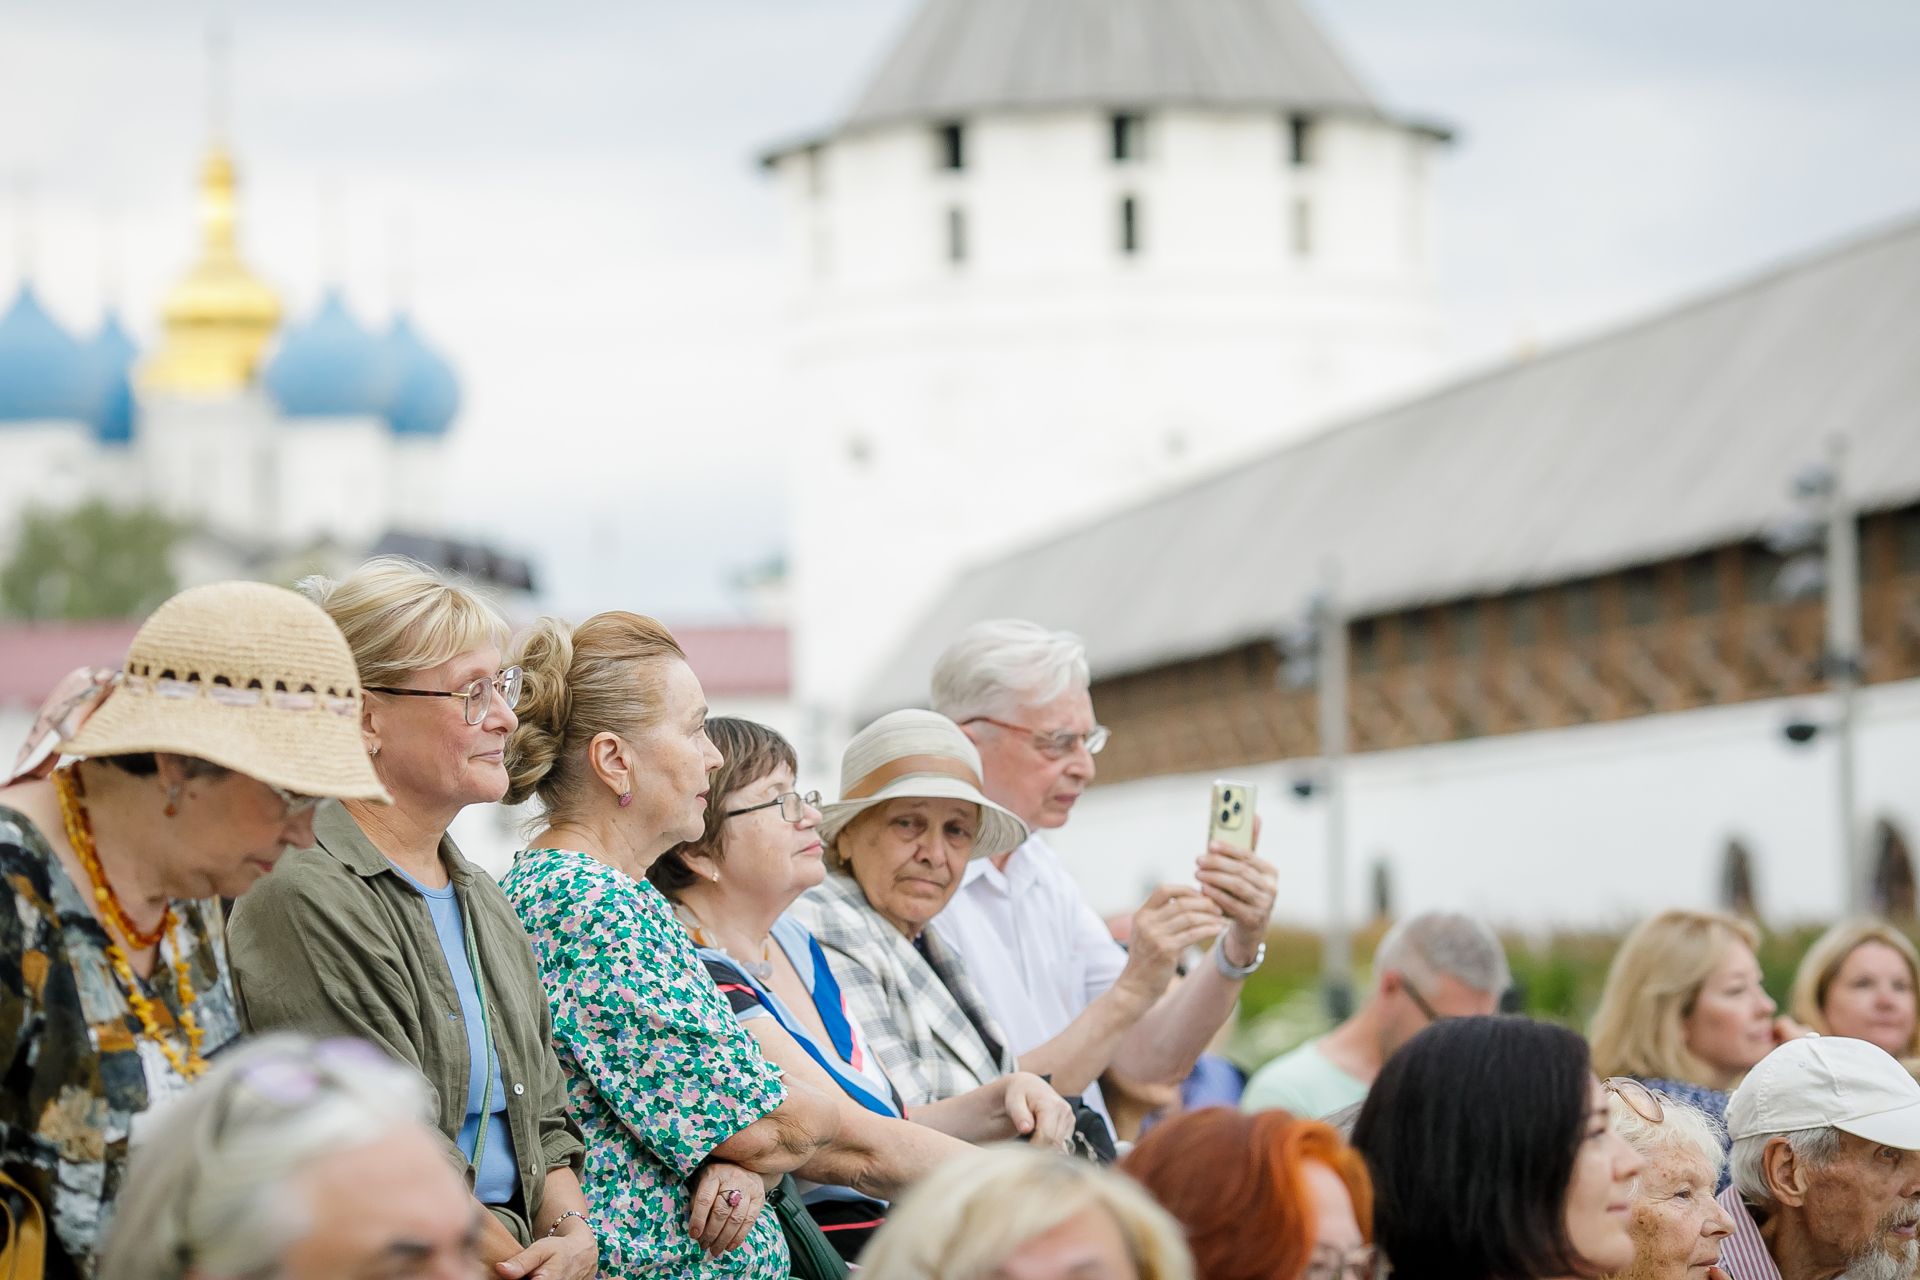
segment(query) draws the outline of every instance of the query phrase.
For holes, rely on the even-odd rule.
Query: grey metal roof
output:
[[[833,135],[903,122],[944,120],[992,111],[1025,111],[1086,107],[1141,110],[1167,106],[1230,107],[1360,114],[1384,118],[1384,111],[1297,0],[925,0]],[[820,139],[773,148],[771,159]],[[1445,137],[1444,127],[1423,122],[1414,126]]]
[[[1097,675],[1111,675],[1211,653],[1277,633],[1297,618],[1329,556],[1337,561],[1343,604],[1356,615],[1515,589],[1658,560],[1754,536],[1791,509],[1788,484],[1836,432],[1848,438],[1847,486],[1865,510],[1899,507],[1920,498],[1920,218],[1854,240],[1649,319],[1464,381],[1278,449],[963,573],[865,690],[865,707],[923,702],[932,660],[963,626],[986,617],[1023,616],[1082,634]]]

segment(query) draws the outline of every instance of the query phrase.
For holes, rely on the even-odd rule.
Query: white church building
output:
[[[120,505],[149,504],[193,526],[204,542],[230,547],[256,563],[325,546],[357,554],[394,529],[431,533],[441,525],[446,440],[460,408],[460,385],[450,365],[401,313],[377,333],[353,315],[338,292],[329,292],[314,315],[285,326],[280,297],[241,258],[236,169],[227,147],[213,146],[200,174],[199,258],[165,299],[158,340],[141,352],[118,315],[109,310],[91,335],[74,334],[47,310],[31,279],[23,279],[0,320],[0,557],[29,505],[59,509],[96,496]],[[214,571],[229,576],[244,565],[220,565]]]
[[[1448,140],[1446,128],[1387,109],[1293,0],[926,0],[842,119],[825,131],[779,144],[764,155],[783,208],[793,305],[788,367],[795,453],[790,542],[799,695],[822,719],[819,746],[834,752],[857,686],[960,566],[1121,500],[1155,491],[1231,456],[1287,439],[1307,425],[1417,386],[1437,371],[1439,336],[1430,283],[1429,172]]]

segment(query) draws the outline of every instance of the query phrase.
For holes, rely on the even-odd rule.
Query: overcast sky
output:
[[[628,3],[339,0],[234,4],[0,0],[0,174],[32,194],[0,205],[0,274],[26,260],[58,315],[88,328],[111,293],[142,341],[152,339],[159,297],[192,257],[194,175],[207,133],[205,26],[223,11],[233,26],[232,132],[241,164],[246,255],[303,316],[333,276],[364,320],[385,322],[402,242],[412,310],[462,373],[467,400],[454,465],[475,497],[457,519],[463,530],[539,557],[554,606],[574,613],[618,604],[689,621],[726,611],[725,573],[778,547],[790,440],[779,396],[775,201],[751,160],[758,145],[828,121],[849,103],[915,0],[634,0]],[[1619,0],[1548,4],[1532,0],[1319,0],[1314,9],[1373,90],[1391,106],[1452,122],[1460,136],[1437,181],[1440,290],[1455,355],[1468,365],[1591,331],[1858,231],[1920,214],[1920,5],[1908,0]]]

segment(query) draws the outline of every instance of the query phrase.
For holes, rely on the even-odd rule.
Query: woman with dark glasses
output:
[[[358,726],[365,750],[394,802],[384,809],[353,801],[324,808],[314,821],[315,847],[291,854],[258,895],[238,903],[229,925],[233,969],[249,1028],[359,1037],[421,1071],[436,1090],[444,1153],[469,1171],[473,1195],[487,1210],[481,1248],[486,1261],[555,1280],[587,1280],[598,1268],[598,1250],[578,1176],[584,1147],[568,1111],[564,1079],[552,1049],[547,1005],[526,936],[494,879],[467,862],[446,832],[465,806],[498,802],[509,785],[503,756],[523,684],[518,668],[501,668],[508,626],[486,601],[414,563],[387,557],[370,561],[338,584],[312,578],[304,585],[343,631],[368,692]]]
[[[267,1276],[303,1280],[372,1276],[403,1280],[472,1280],[481,1273],[480,1242],[484,1215],[469,1196],[430,1125],[433,1106],[424,1079],[360,1041],[277,1035],[237,1048],[156,1122],[153,1138],[134,1156],[120,1210],[102,1256],[103,1280],[182,1280],[186,1277]]]
[[[1468,1017],[1434,1023],[1389,1058],[1362,1107],[1351,1138],[1373,1176],[1375,1239],[1401,1280],[1591,1280],[1625,1269],[1635,1256],[1629,1213],[1633,1182],[1645,1163],[1611,1125],[1609,1093],[1593,1075],[1586,1041],[1567,1029],[1518,1018]]]

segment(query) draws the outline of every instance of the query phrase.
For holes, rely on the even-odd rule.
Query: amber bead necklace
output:
[[[154,1041],[178,1074],[189,1081],[205,1072],[207,1065],[199,1049],[205,1033],[190,1010],[197,998],[179,942],[177,918],[169,902],[157,927],[150,932],[140,932],[110,886],[98,854],[84,800],[84,786],[76,770],[69,765],[55,771],[53,778],[69,842],[91,881],[93,895],[112,927],[139,950],[159,946],[163,938],[170,940],[173,957],[171,963],[180,1009],[179,1024],[188,1044],[184,1059],[162,1030],[156,1010],[134,972],[125,950],[109,936],[106,949],[109,961],[125,989],[129,1008],[135,1013],[147,1038]]]

